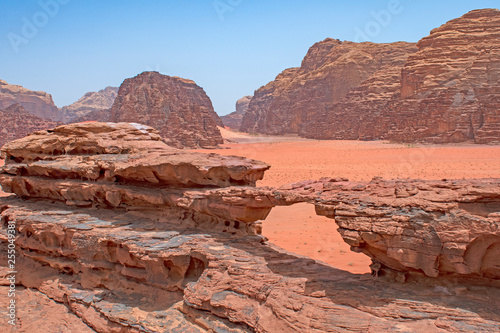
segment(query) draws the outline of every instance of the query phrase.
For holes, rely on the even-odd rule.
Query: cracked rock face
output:
[[[116,98],[111,108],[109,120],[115,122],[132,122],[144,124],[156,128],[169,145],[178,148],[213,148],[224,142],[217,126],[222,126],[222,122],[214,110],[210,99],[206,94],[204,90],[191,80],[163,75],[157,72],[144,72],[132,78],[126,79],[121,85]]]

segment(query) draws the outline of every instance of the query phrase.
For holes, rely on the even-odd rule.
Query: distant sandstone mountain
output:
[[[500,12],[497,8],[472,11],[433,30],[430,35],[420,40],[416,47],[409,43],[382,44],[341,42],[330,38],[311,47],[300,68],[288,69],[270,83],[256,91],[242,122],[241,131],[274,134],[297,133],[304,137],[320,139],[359,139],[364,140],[385,139],[407,142],[449,143],[454,142],[499,143],[500,138]]]
[[[202,88],[193,81],[177,77],[172,77],[155,72],[145,72],[132,78],[126,79],[121,85],[116,99],[111,109],[109,120],[113,122],[134,122],[148,125],[158,130],[169,145],[178,148],[212,148],[224,142],[217,125],[223,124],[214,110],[210,99]]]
[[[248,109],[252,96],[245,96],[241,98],[236,102],[236,111],[224,116],[220,117],[224,125],[232,129],[236,130],[240,130],[242,120],[244,115]]]
[[[257,90],[242,121],[241,130],[245,132],[251,132],[278,135],[287,134],[304,134],[304,127],[307,123],[319,120],[318,115],[328,107],[341,100],[349,92],[374,75],[398,75],[396,68],[401,68],[409,55],[417,51],[415,44],[402,42],[386,44],[344,42],[329,38],[312,46],[303,61],[300,68],[291,68],[284,71],[273,81]]]
[[[85,119],[86,116],[92,113],[96,114],[109,112],[109,110],[113,104],[118,92],[118,87],[107,87],[97,92],[88,92],[73,104],[61,108],[61,115],[63,123],[69,123],[77,121],[79,119]],[[94,117],[92,114],[90,118]]]
[[[58,109],[54,103],[51,95],[42,91],[33,91],[25,88],[19,85],[12,85],[3,80],[0,80],[0,109],[4,109],[14,104],[19,104],[30,114],[41,118],[53,120],[60,120],[60,114]]]
[[[26,136],[36,131],[50,129],[60,125],[61,123],[52,121],[35,116],[29,113],[19,104],[13,104],[6,108],[7,109],[0,110],[0,122],[2,125],[0,128],[0,147],[6,143]]]

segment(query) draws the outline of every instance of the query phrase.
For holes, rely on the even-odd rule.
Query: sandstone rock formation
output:
[[[291,68],[278,75],[275,80],[262,87],[256,91],[242,122],[241,131],[279,135],[284,134],[304,134],[303,128],[307,123],[323,121],[317,115],[336,102],[345,97],[347,93],[372,76],[383,75],[391,75],[395,68],[401,68],[409,55],[417,51],[415,44],[402,42],[386,44],[344,42],[329,38],[312,46],[303,61],[300,68]]]
[[[10,141],[23,137],[32,133],[33,132],[52,128],[58,125],[58,123],[37,117],[29,113],[19,104],[14,104],[0,111],[0,122],[2,126],[0,130],[0,147]]]
[[[58,109],[55,105],[50,94],[40,91],[32,91],[21,86],[8,84],[8,83],[0,79],[0,109],[4,109],[14,104],[20,104],[29,113],[40,118],[59,121],[61,117]]]
[[[70,311],[57,312],[74,330],[80,330],[75,316],[97,332],[365,332],[403,331],[408,332],[494,332],[500,330],[500,289],[492,286],[500,280],[498,256],[500,213],[500,180],[417,181],[409,180],[358,182],[327,178],[284,186],[278,189],[252,187],[270,166],[243,158],[188,152],[171,148],[162,143],[158,131],[139,124],[86,123],[62,126],[9,143],[1,149],[7,163],[0,171],[0,183],[3,189],[17,195],[0,199],[0,285],[11,284],[7,257],[8,243],[16,243],[16,283],[22,296],[54,301],[38,306],[35,313],[44,313],[45,308],[64,304]],[[289,253],[269,243],[260,235],[259,225],[273,206],[297,203],[307,201],[316,205],[318,213],[335,219],[345,240],[357,250],[372,256],[374,275],[396,276],[396,281],[348,273],[314,260]],[[18,318],[26,318],[32,309],[19,301]],[[28,330],[33,324],[19,319],[17,327]],[[414,278],[426,274],[431,281]]]
[[[61,108],[61,115],[63,123],[79,122],[78,120],[84,121],[84,119],[98,121],[102,121],[102,117],[99,116],[107,113],[109,118],[109,110],[115,101],[118,91],[118,87],[107,87],[97,92],[88,92],[73,104]],[[93,119],[98,117],[101,119]],[[107,119],[103,120],[107,122]]]
[[[234,130],[240,130],[242,120],[244,115],[248,109],[252,96],[244,96],[236,102],[236,111],[229,114],[221,117],[224,126],[228,127]]]
[[[215,112],[211,102],[203,89],[190,80],[162,75],[157,72],[145,72],[135,77],[125,80],[120,87],[117,97],[111,109],[110,121],[117,122],[135,122],[151,126],[157,129],[169,145],[178,148],[212,148],[224,142],[217,125],[222,126],[222,122]]]
[[[342,100],[323,111],[317,121],[311,122],[304,131],[305,137],[328,139],[386,139],[407,142],[421,141],[433,143],[461,142],[466,141],[478,143],[500,143],[500,118],[499,107],[500,93],[498,86],[500,75],[500,11],[496,9],[486,9],[473,11],[432,31],[430,35],[419,41],[418,45],[419,51],[409,57],[401,70],[401,76],[397,75],[396,69],[389,75],[375,76],[364,82]]]
[[[394,43],[390,44],[352,43],[328,39],[312,46],[299,69],[291,69],[272,82],[257,91],[242,122],[241,131],[275,134],[297,133],[304,137],[319,139],[366,140],[385,139],[406,142],[448,143],[453,142],[500,143],[499,83],[500,73],[500,12],[497,8],[472,11],[433,30],[431,34],[418,42],[418,51],[412,44]]]
[[[373,259],[377,272],[386,268],[399,272],[400,277],[422,273],[429,277],[447,277],[485,280],[500,287],[500,258],[498,254],[500,247],[500,179],[454,180],[429,181],[417,180],[388,180],[374,179],[370,182],[350,182],[345,179],[326,179],[318,181],[310,181],[284,186],[279,190],[290,191],[296,195],[292,200],[315,202],[317,213],[334,219],[344,240],[356,251],[365,253]]]

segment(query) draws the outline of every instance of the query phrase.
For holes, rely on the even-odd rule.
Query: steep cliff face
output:
[[[97,121],[101,119],[91,119],[100,114],[108,113],[116,98],[119,88],[115,87],[107,87],[97,92],[88,92],[73,104],[61,108],[61,115],[63,123],[69,123],[78,121],[80,119],[96,120]]]
[[[500,74],[500,11],[493,9],[473,11],[434,30],[417,44],[419,51],[409,56],[401,70],[394,68],[387,72],[377,73],[351,92],[342,100],[323,111],[317,121],[310,122],[304,132],[305,137],[324,139],[360,139],[364,140],[381,139],[409,142],[420,141],[434,143],[462,142],[466,141],[478,143],[500,143],[500,90],[499,86]]]
[[[242,118],[243,120],[243,115],[247,112],[252,96],[245,96],[241,98],[236,102],[236,111],[224,116],[220,117],[224,125],[230,128],[235,130],[239,130],[241,126]]]
[[[8,84],[6,81],[0,80],[0,109],[4,109],[16,103],[21,105],[29,113],[38,117],[51,120],[59,121],[61,117],[58,109],[55,105],[50,94],[42,91],[32,91],[21,86]]]
[[[304,60],[300,69],[291,71],[288,77],[278,76],[276,80],[256,92],[241,127],[243,131],[277,134],[296,133],[308,138],[365,140],[384,139],[407,142],[449,143],[453,142],[500,143],[500,11],[495,8],[472,11],[435,29],[415,46],[407,43],[378,44],[366,43],[356,44],[328,39],[313,46]]]
[[[169,145],[179,148],[207,148],[214,147],[224,142],[216,125],[223,124],[215,112],[211,102],[203,89],[190,80],[163,75],[156,72],[145,72],[135,77],[127,79],[121,85],[116,99],[111,109],[110,121],[117,122],[135,122],[155,127],[167,141]]]
[[[0,111],[0,122],[2,125],[0,131],[0,147],[10,141],[18,139],[28,135],[36,131],[49,129],[58,125],[59,123],[45,119],[40,118],[29,113],[19,104],[14,104]]]
[[[241,130],[247,132],[256,132],[268,134],[284,134],[295,133],[304,134],[304,128],[307,124],[320,121],[319,115],[329,107],[343,98],[365,80],[377,73],[385,73],[402,67],[408,55],[418,51],[413,43],[406,43],[402,42],[387,44],[342,42],[334,39],[327,39],[312,46],[304,59],[300,68],[287,69],[273,81],[257,90],[243,119]]]
[[[396,116],[393,125],[394,129],[388,133],[387,138],[396,140],[409,141],[452,142],[470,141],[478,143],[500,142],[500,12],[497,8],[472,11],[459,18],[455,19],[432,31],[430,35],[418,41],[419,52],[410,57],[402,70],[401,87],[401,101],[394,106],[392,114],[401,114],[406,110],[411,114],[406,120]]]

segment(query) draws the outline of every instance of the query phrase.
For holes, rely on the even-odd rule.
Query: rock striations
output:
[[[118,87],[107,87],[97,92],[88,92],[73,104],[60,108],[62,120],[65,123],[79,122],[87,120],[92,120],[97,121],[102,119],[95,119],[97,118],[103,118],[97,115],[107,114],[109,118],[109,110],[113,104],[118,92]]]
[[[242,124],[242,131],[278,134],[297,133],[304,137],[320,139],[368,140],[383,139],[407,142],[448,143],[453,142],[500,143],[499,83],[500,75],[500,12],[497,8],[472,11],[433,30],[430,35],[420,40],[417,45],[418,49],[411,44],[397,43],[388,44],[352,43],[328,39],[312,46],[299,69],[290,69],[271,83],[257,90]]]
[[[0,111],[0,122],[3,126],[0,130],[0,147],[10,141],[21,138],[32,133],[32,132],[49,129],[59,125],[59,123],[45,119],[40,118],[29,113],[19,104],[14,104]]]
[[[252,96],[244,96],[236,102],[236,111],[229,114],[221,117],[223,124],[231,129],[236,130],[240,130],[242,120],[244,115],[248,109]]]
[[[0,109],[4,109],[14,104],[19,104],[30,114],[40,118],[58,121],[60,120],[60,116],[58,108],[55,105],[50,94],[40,91],[32,91],[21,86],[17,85],[11,85],[0,79]]]
[[[156,72],[145,72],[135,77],[127,79],[121,85],[116,99],[111,109],[110,121],[117,122],[135,122],[155,127],[166,140],[167,144],[177,148],[212,148],[224,142],[217,125],[221,126],[222,122],[215,112],[211,102],[203,89],[190,80],[163,75]]]
[[[9,239],[16,244],[16,281],[19,296],[42,300],[44,305],[33,309],[20,302],[17,317],[30,318],[30,322],[18,320],[18,329],[27,331],[34,325],[33,313],[42,314],[63,304],[58,313],[72,331],[81,329],[76,317],[97,332],[316,332],[482,332],[500,332],[500,288],[500,265],[498,253],[500,244],[500,179],[441,181],[406,180],[359,182],[327,178],[284,186],[278,189],[253,187],[269,167],[264,163],[243,158],[190,152],[169,147],[162,142],[158,131],[148,126],[130,123],[86,123],[61,126],[8,143],[1,151],[7,163],[0,170],[0,183],[3,189],[16,195],[0,199],[0,284],[10,285],[7,255]],[[309,202],[315,205],[318,213],[329,217],[339,225],[342,236],[354,249],[373,257],[373,275],[354,275],[317,261],[287,252],[267,242],[260,234],[261,224],[273,206],[298,203]]]

